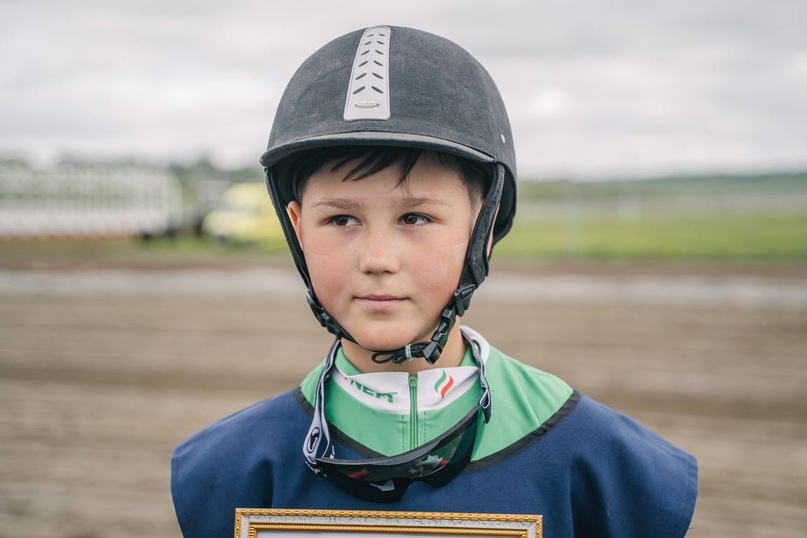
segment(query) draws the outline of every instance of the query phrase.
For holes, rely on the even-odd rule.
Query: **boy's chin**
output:
[[[344,326],[361,348],[371,352],[403,349],[407,344],[425,341],[430,341],[436,328],[436,322],[433,326],[415,322],[403,323],[399,320],[369,321],[363,320],[359,323],[355,323]]]
[[[411,339],[406,339],[407,335],[400,332],[394,336],[384,337],[377,334],[363,334],[361,333],[353,335],[359,346],[369,353],[373,353],[379,351],[392,351],[404,348],[408,344],[412,344],[417,342],[430,341],[433,331],[426,335],[422,335],[412,332]]]
[[[408,340],[404,341],[397,339],[393,340],[375,339],[358,339],[360,347],[368,353],[372,353],[380,351],[393,351],[404,348],[408,344],[421,340]]]

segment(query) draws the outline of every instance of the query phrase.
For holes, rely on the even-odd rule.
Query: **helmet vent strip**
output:
[[[374,27],[366,30],[362,36],[357,49],[347,90],[344,117],[345,121],[366,120],[387,120],[390,116],[388,63],[386,59],[389,54],[389,40],[387,36],[391,33],[389,27]],[[372,75],[375,82],[371,85],[357,82],[368,75]]]

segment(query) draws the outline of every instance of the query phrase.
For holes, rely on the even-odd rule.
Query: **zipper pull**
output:
[[[418,376],[409,376],[410,410],[410,428],[409,441],[410,449],[413,449],[417,447],[419,442],[418,435],[418,407],[417,396]]]

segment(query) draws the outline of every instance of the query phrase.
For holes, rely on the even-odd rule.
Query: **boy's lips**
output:
[[[370,294],[366,295],[358,296],[353,299],[366,309],[375,312],[384,312],[392,309],[404,301],[405,301],[405,298],[391,295]]]

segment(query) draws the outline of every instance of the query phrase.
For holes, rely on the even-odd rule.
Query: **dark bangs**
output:
[[[293,182],[294,199],[300,202],[308,180],[318,171],[327,165],[330,172],[334,172],[351,161],[356,163],[344,176],[343,181],[358,181],[394,166],[400,168],[399,185],[404,184],[415,165],[424,153],[432,153],[445,168],[458,174],[465,185],[472,203],[477,204],[484,198],[492,173],[492,165],[473,161],[447,153],[416,148],[391,146],[333,146],[325,148],[309,150],[298,155],[289,165],[289,174]]]

